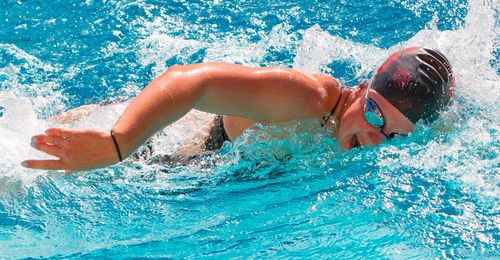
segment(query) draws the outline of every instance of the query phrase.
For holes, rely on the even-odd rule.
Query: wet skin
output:
[[[360,84],[357,88],[351,91],[349,98],[345,105],[345,109],[341,113],[339,117],[340,124],[337,133],[337,137],[340,147],[349,150],[358,146],[375,146],[386,140],[385,137],[380,133],[379,129],[373,126],[366,121],[364,115],[364,107],[366,92],[368,90],[368,96],[376,102],[380,108],[383,114],[385,122],[383,129],[386,133],[390,133],[395,132],[403,134],[407,134],[414,130],[414,124],[390,103],[383,97],[374,90],[367,89],[364,84]]]
[[[379,106],[382,111],[386,124],[382,129],[387,133],[398,132],[396,133],[406,134],[412,132],[415,125],[382,96],[378,94],[375,90],[368,90],[362,82],[357,88],[345,88],[339,104],[334,114],[339,119],[339,126],[335,134],[340,147],[344,150],[349,150],[356,147],[363,146],[369,146],[373,147],[385,141],[385,137],[380,133],[379,129],[369,124],[364,117],[364,106],[366,91],[369,91],[369,97],[373,99]],[[257,123],[266,123],[260,122],[246,118],[231,116],[224,116],[224,126],[231,140],[242,134],[244,130],[251,127]],[[322,77],[328,77],[326,74]]]
[[[174,66],[154,80],[131,102],[112,128],[123,158],[128,157],[152,135],[182,117],[192,109],[225,115],[224,124],[229,137],[233,139],[256,122],[277,123],[306,119],[318,119],[318,123],[339,102],[333,114],[339,121],[336,136],[341,148],[347,150],[360,145],[375,146],[385,139],[377,129],[364,120],[364,104],[366,89],[362,83],[357,88],[344,88],[340,96],[341,87],[337,80],[327,75],[318,73],[308,74],[292,69],[279,67],[251,68],[238,65],[221,63],[204,63],[181,66]],[[25,160],[22,165],[29,168],[63,170],[67,173],[104,167],[118,162],[117,153],[109,132],[89,129],[50,128],[46,133],[34,136],[32,146],[36,149],[59,158],[54,160]],[[383,130],[388,133],[394,132],[407,133],[413,129],[413,124],[388,102],[374,91],[370,89],[369,96],[380,106],[386,122]]]

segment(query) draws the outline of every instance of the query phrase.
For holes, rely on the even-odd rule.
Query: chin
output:
[[[348,145],[348,140],[349,139],[345,138],[344,139],[339,141],[339,149],[342,151],[348,151],[352,149],[353,148]]]

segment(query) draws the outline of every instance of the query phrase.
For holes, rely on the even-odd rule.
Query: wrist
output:
[[[114,144],[116,152],[119,162],[122,162],[123,160],[123,159],[119,144],[117,140],[113,131],[113,129],[111,129],[110,132],[110,136]]]

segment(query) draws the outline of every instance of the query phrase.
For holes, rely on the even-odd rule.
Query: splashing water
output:
[[[44,3],[0,2],[0,21],[5,22],[0,32],[0,155],[0,258],[43,257],[101,257],[111,255],[118,258],[142,257],[286,257],[317,256],[324,258],[463,258],[498,257],[500,222],[498,216],[500,191],[499,150],[500,42],[499,1],[392,1],[388,3],[372,0],[354,3],[295,2],[265,4],[255,1],[242,1],[238,4],[220,1],[183,1],[166,5],[148,1],[94,1],[78,2]],[[66,177],[59,173],[27,170],[20,167],[20,160],[46,157],[28,146],[30,137],[55,124],[48,118],[71,108],[112,99],[126,99],[135,96],[150,80],[173,64],[219,61],[255,66],[282,65],[305,71],[330,73],[346,85],[354,85],[369,78],[378,65],[394,51],[414,44],[438,49],[449,58],[457,78],[457,87],[452,106],[432,125],[419,125],[411,137],[371,148],[340,153],[327,132],[298,133],[297,123],[284,126],[258,126],[214,153],[204,153],[184,164],[167,166],[139,161]],[[172,153],[184,142],[201,131],[212,116],[196,111],[153,137],[154,156]],[[97,109],[71,126],[108,129],[128,103],[118,103]]]

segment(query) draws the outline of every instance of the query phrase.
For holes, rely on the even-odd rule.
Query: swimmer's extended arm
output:
[[[332,107],[332,101],[327,99],[328,93],[317,81],[305,74],[295,70],[277,67],[263,68],[259,69],[224,63],[204,63],[191,65],[173,67],[149,84],[131,103],[113,127],[119,143],[124,146],[125,154],[129,155],[143,143],[153,134],[183,116],[193,108],[207,112],[244,117],[259,121],[277,122],[303,118],[320,117]]]
[[[321,78],[308,75],[295,70],[277,67],[253,68],[223,63],[204,63],[182,66],[174,66],[150,83],[130,104],[115,124],[113,130],[124,158],[130,155],[152,135],[183,116],[193,108],[207,112],[244,117],[259,121],[278,122],[304,118],[320,117],[330,110],[336,99],[331,97],[338,95],[339,87],[337,83],[324,84]],[[47,160],[27,161],[29,168],[83,170],[97,168],[117,163],[116,151],[109,133],[92,130],[51,129],[47,135],[34,136],[40,139],[35,144],[35,148],[56,156],[62,159],[49,162]],[[55,151],[54,147],[73,141],[74,145],[65,145],[61,151]],[[45,144],[51,138],[56,138],[56,145],[50,147]],[[67,137],[59,140],[60,136]]]

